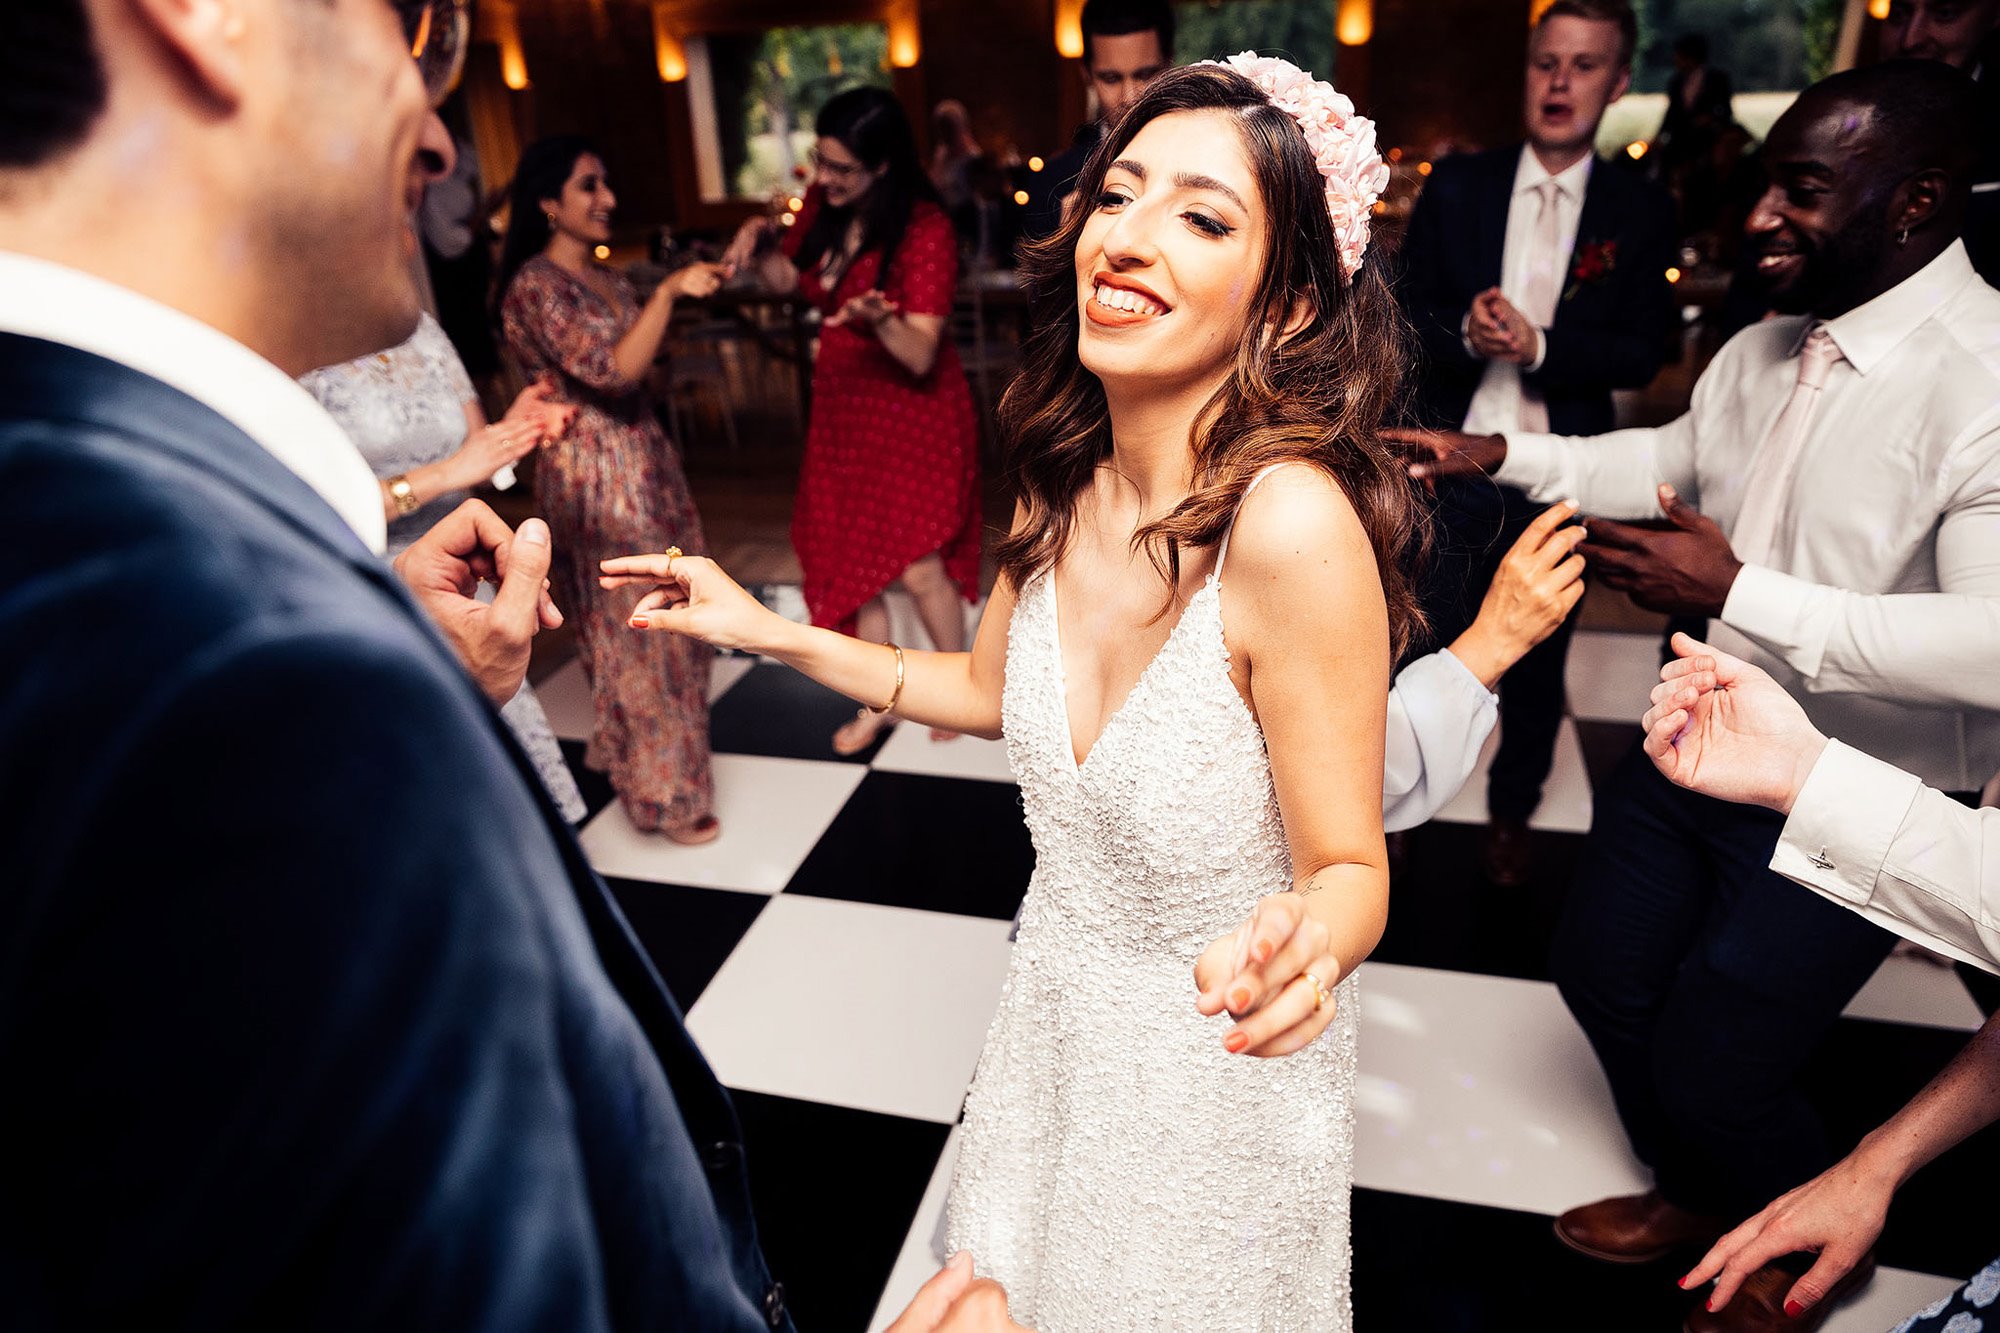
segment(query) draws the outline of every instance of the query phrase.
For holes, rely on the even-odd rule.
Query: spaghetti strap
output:
[[[1237,512],[1239,516],[1242,505],[1261,482],[1277,470],[1289,465],[1289,461],[1272,464],[1259,471],[1252,479],[1239,499]],[[1236,518],[1233,516],[1219,546],[1218,556],[1213,577],[1219,582],[1227,555],[1230,540],[1233,534]]]

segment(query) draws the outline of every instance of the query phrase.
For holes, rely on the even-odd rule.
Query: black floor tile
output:
[[[611,878],[606,881],[640,941],[684,1013],[689,1010],[769,901],[765,895]]]
[[[1540,831],[1534,833],[1536,877],[1520,888],[1502,890],[1493,885],[1479,868],[1484,826],[1433,822],[1409,833],[1402,867],[1392,883],[1388,929],[1371,957],[1393,963],[1445,968],[1486,975],[1548,980],[1548,946],[1583,843],[1582,835]]]
[[[584,762],[586,742],[566,739],[559,742],[565,761],[576,781],[585,803],[587,813],[583,823],[587,823],[617,798],[607,775],[590,768]]]
[[[843,759],[832,750],[831,738],[835,730],[855,715],[858,704],[787,667],[765,663],[752,668],[713,705],[710,716],[711,745],[715,752],[830,761]],[[888,738],[886,729],[867,750],[847,760],[865,764]]]
[[[1615,1267],[1588,1260],[1564,1248],[1554,1237],[1549,1216],[1357,1188],[1353,1200],[1355,1327],[1364,1330],[1417,1330],[1428,1333],[1677,1333],[1697,1297],[1679,1290],[1675,1282],[1700,1256],[1695,1252],[1646,1265]]]
[[[775,1278],[784,1284],[797,1327],[805,1333],[864,1333],[882,1294],[948,1135],[948,1126],[738,1090],[732,1093],[743,1125],[753,1200],[762,1244]]]
[[[788,893],[1009,920],[1017,912],[1033,868],[1033,851],[1022,813],[1018,789],[1008,784],[871,770],[787,885]]]

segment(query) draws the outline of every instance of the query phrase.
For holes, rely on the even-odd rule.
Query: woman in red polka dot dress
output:
[[[791,534],[803,568],[804,596],[814,623],[882,642],[889,634],[882,592],[898,581],[911,594],[935,648],[948,653],[964,650],[963,601],[977,598],[980,557],[980,498],[976,421],[967,382],[947,329],[958,274],[955,232],[917,158],[908,121],[891,93],[862,87],[831,98],[817,118],[816,181],[780,248],[756,263],[757,272],[774,290],[799,290],[824,316],[813,386],[813,407]],[[866,748],[890,719],[863,711],[834,734],[835,751],[850,755]],[[746,224],[724,262],[748,262],[777,228],[761,217]]]

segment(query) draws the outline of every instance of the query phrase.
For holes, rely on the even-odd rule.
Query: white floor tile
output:
[[[947,741],[932,741],[927,728],[907,721],[898,724],[871,763],[872,768],[885,771],[1013,783],[1004,741],[963,736]]]
[[[548,717],[555,735],[560,739],[588,741],[593,730],[593,714],[589,686],[580,661],[573,658],[535,688],[536,695]]]
[[[1597,1061],[1551,984],[1371,962],[1360,971],[1362,1025],[1356,1166],[1356,1184],[1415,1195],[1552,1214],[1590,1200],[1646,1189],[1650,1176],[1630,1152]]]
[[[588,742],[593,728],[593,712],[588,684],[580,660],[573,658],[535,688],[557,738]],[[758,659],[745,656],[717,656],[712,668],[708,696],[711,705],[752,668]]]
[[[919,617],[914,599],[899,589],[891,589],[883,595],[890,617],[889,638],[906,647],[931,648],[933,644]],[[978,603],[964,607],[965,627],[965,643],[968,647],[973,643],[986,601],[982,598]]]
[[[1573,721],[1565,717],[1560,726],[1550,774],[1544,786],[1543,798],[1530,823],[1536,829],[1577,833],[1588,832],[1593,808],[1590,781]],[[1482,824],[1486,822],[1487,773],[1498,746],[1498,730],[1488,740],[1475,771],[1458,794],[1435,817],[1445,822]]]
[[[1985,1018],[1952,967],[1898,952],[1892,953],[1844,1011],[1844,1016],[1966,1031],[1978,1030]]]
[[[955,1123],[1005,977],[1010,922],[780,894],[759,917],[688,1014],[689,1028],[722,1081],[730,1087],[945,1123]]]
[[[717,816],[723,832],[713,843],[684,848],[661,835],[638,832],[615,801],[587,825],[580,839],[594,867],[607,876],[763,893],[780,893],[867,772],[859,765],[718,753],[713,759]]]
[[[1910,1315],[1955,1290],[1970,1274],[1952,1278],[1882,1267],[1867,1286],[1835,1312],[1823,1327],[1825,1333],[1882,1333],[1895,1327]]]
[[[870,1325],[869,1333],[882,1333],[904,1310],[919,1288],[935,1274],[941,1265],[933,1247],[945,1206],[959,1143],[960,1129],[955,1127],[950,1134],[910,1228]]]
[[[1567,654],[1566,682],[1570,715],[1582,719],[1636,725],[1648,706],[1651,689],[1659,682],[1659,636],[1655,634],[1601,631],[1576,631]]]

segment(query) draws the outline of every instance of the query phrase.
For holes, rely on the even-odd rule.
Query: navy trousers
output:
[[[1554,980],[1602,1063],[1627,1133],[1668,1201],[1699,1213],[1744,1218],[1830,1165],[1840,1154],[1796,1083],[1799,1069],[1894,944],[1888,932],[1767,869],[1785,820],[1776,812],[1714,800],[1671,785],[1636,746],[1598,796],[1583,861],[1558,923],[1552,959]]]

